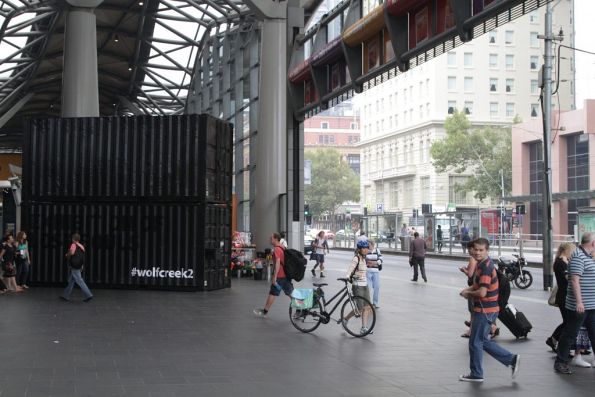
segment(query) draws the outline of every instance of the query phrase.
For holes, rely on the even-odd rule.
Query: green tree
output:
[[[305,153],[304,157],[311,161],[311,184],[305,186],[304,193],[305,202],[309,203],[311,215],[318,216],[328,213],[334,215],[339,206],[346,201],[359,201],[360,193],[359,178],[346,162],[342,160],[339,152],[334,149],[318,149],[318,150]]]
[[[445,123],[446,137],[442,140],[433,143],[431,149],[433,164],[437,172],[447,172],[462,173],[471,175],[464,184],[459,184],[455,186],[456,191],[465,192],[473,192],[475,197],[482,201],[486,198],[500,199],[502,193],[500,172],[503,171],[504,179],[504,191],[507,196],[510,192],[512,185],[512,143],[510,127],[478,127],[472,126],[464,113],[456,111],[453,115],[447,119]],[[521,120],[515,117],[515,123]]]

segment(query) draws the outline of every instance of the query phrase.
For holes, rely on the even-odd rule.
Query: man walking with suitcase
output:
[[[485,351],[499,362],[512,369],[512,378],[516,376],[519,368],[520,356],[511,353],[500,346],[490,338],[491,325],[496,321],[499,312],[498,297],[498,279],[495,267],[489,256],[489,241],[484,238],[474,240],[472,256],[478,262],[473,278],[473,284],[469,287],[462,290],[460,294],[465,299],[472,298],[474,303],[469,340],[470,368],[471,372],[467,375],[461,375],[458,380],[468,382],[483,382],[484,378],[482,365],[483,351]]]

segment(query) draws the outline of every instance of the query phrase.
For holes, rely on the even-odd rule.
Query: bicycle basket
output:
[[[296,309],[311,309],[314,304],[314,289],[294,289],[291,295],[291,306]]]

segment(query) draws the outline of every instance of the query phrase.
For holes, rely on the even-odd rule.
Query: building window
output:
[[[506,79],[506,92],[509,93],[513,93],[514,91],[514,79]]]
[[[471,53],[464,53],[464,66],[467,67],[472,67],[473,65],[473,54]]]
[[[505,57],[505,61],[506,69],[510,70],[513,69],[514,69],[514,55],[510,54],[507,54]]]
[[[359,142],[359,137],[354,135],[350,135],[348,138],[349,145],[350,144],[354,144]]]
[[[468,178],[464,176],[449,176],[449,202],[454,203],[458,205],[466,205],[473,204],[472,193],[466,193],[459,191],[458,187],[465,184]]]
[[[539,93],[538,80],[531,80],[530,85],[530,90],[531,94],[537,94]]]
[[[430,177],[428,176],[424,176],[420,178],[421,190],[421,203],[428,204],[431,202],[430,199]]]
[[[412,207],[413,205],[413,179],[408,179],[404,181],[404,207]]]
[[[567,192],[586,191],[590,189],[589,185],[589,143],[587,134],[571,135],[566,138],[567,144]],[[568,199],[568,234],[574,234],[574,227],[577,223],[578,209],[582,207],[588,207],[591,201],[587,198],[585,199]]]
[[[537,56],[531,56],[530,59],[530,69],[533,70],[537,70],[538,68],[539,61],[539,57]]]
[[[530,32],[530,46],[533,48],[539,48],[540,45],[537,32]]]
[[[531,117],[538,117],[539,115],[539,104],[531,104]]]
[[[456,58],[456,53],[454,52],[448,52],[447,55],[447,62],[448,66],[456,66],[457,63]]]
[[[329,123],[327,122],[321,122],[321,129],[328,129],[329,127]]]
[[[494,69],[498,67],[498,54],[489,54],[489,67],[493,69]]]
[[[506,31],[505,32],[505,43],[506,45],[510,45],[514,44],[514,31],[508,30]]]
[[[448,81],[447,79],[448,85],[448,90],[451,91],[456,91],[456,76],[448,76]]]
[[[465,77],[464,80],[464,91],[467,92],[472,92],[473,90],[473,77]]]
[[[471,101],[465,101],[464,106],[464,108],[465,114],[470,115],[474,114],[473,113],[473,102]]]
[[[498,79],[496,78],[490,78],[489,84],[489,88],[490,92],[497,92],[498,88]]]
[[[350,124],[350,129],[354,130],[358,129],[358,123],[352,122]]]
[[[538,11],[534,11],[530,13],[529,16],[530,23],[534,23],[535,24],[539,23],[539,15]]]
[[[488,32],[489,42],[489,44],[496,44],[497,40],[497,31],[495,30]]]
[[[422,119],[423,119],[423,105],[419,105],[419,118]]]
[[[407,99],[407,88],[405,88],[403,92],[403,99],[406,103]]]
[[[391,182],[390,185],[389,199],[391,208],[395,208],[393,209],[399,208],[399,182]]]
[[[529,150],[530,154],[529,159],[529,194],[541,194],[543,187],[543,155],[542,142],[537,142],[529,144]],[[541,239],[541,235],[543,231],[543,225],[542,223],[543,213],[542,201],[535,201],[530,203],[530,220],[530,234],[534,235],[533,239]]]
[[[490,117],[497,117],[498,115],[499,109],[498,102],[490,102]]]
[[[515,104],[513,103],[506,103],[506,116],[509,117],[514,117],[515,115]]]
[[[327,145],[329,144],[333,144],[335,143],[335,139],[334,135],[319,135],[319,144]]]

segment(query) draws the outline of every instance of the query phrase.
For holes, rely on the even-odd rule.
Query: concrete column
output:
[[[62,98],[62,117],[99,117],[98,75],[97,54],[96,19],[93,9],[100,4],[102,0],[68,0],[72,7],[66,16],[64,44]]]
[[[270,246],[269,236],[273,232],[279,232],[279,195],[287,192],[286,172],[287,168],[286,155],[287,146],[286,137],[287,109],[287,41],[286,18],[265,18],[262,23],[260,71],[259,110],[258,128],[255,143],[250,149],[256,149],[256,166],[253,173],[254,195],[252,196],[251,229],[257,249],[261,250]]]

